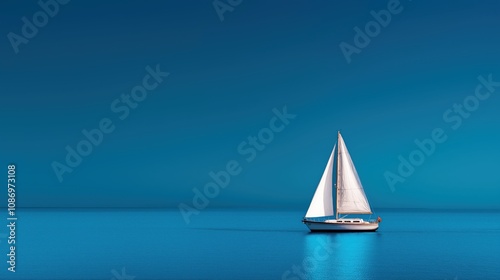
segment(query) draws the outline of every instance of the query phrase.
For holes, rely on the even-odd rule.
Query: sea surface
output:
[[[206,209],[193,216],[190,223],[186,224],[177,210],[139,209],[19,209],[16,231],[16,273],[7,271],[7,258],[8,248],[5,225],[0,228],[1,267],[0,279],[107,279],[126,280],[159,279],[390,279],[500,279],[500,211],[458,211],[390,210],[376,211],[383,220],[377,232],[357,233],[311,233],[301,222],[303,211],[256,211],[231,209],[217,210]]]

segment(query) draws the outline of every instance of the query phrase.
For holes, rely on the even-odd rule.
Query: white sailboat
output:
[[[372,214],[372,211],[360,180],[339,130],[337,145],[335,145],[328,161],[322,177],[319,183],[303,222],[312,231],[375,231],[379,228],[380,217],[376,220],[365,221],[361,218],[346,218],[346,215],[353,214]],[[332,190],[334,166],[336,162],[336,200],[334,206]]]

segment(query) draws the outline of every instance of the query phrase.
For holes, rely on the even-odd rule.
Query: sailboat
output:
[[[376,231],[381,221],[380,217],[376,220],[365,220],[361,218],[347,218],[346,215],[359,214],[373,214],[360,180],[342,136],[339,130],[337,142],[332,151],[321,179],[318,185],[306,214],[302,221],[311,231]],[[336,200],[334,206],[333,199],[332,189],[334,170],[336,164]]]

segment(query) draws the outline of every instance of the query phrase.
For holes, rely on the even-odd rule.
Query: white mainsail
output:
[[[330,156],[323,174],[314,195],[308,210],[305,217],[307,218],[316,217],[332,216],[334,214],[333,209],[332,187],[333,175],[332,177],[333,169],[333,165],[335,154],[335,145]]]
[[[342,137],[339,132],[338,137],[338,159],[337,166],[338,164],[337,193],[337,212],[344,214],[372,214],[371,209],[360,180],[351,158]]]

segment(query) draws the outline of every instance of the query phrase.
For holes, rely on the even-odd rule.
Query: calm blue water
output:
[[[6,261],[7,248],[4,226],[0,232],[0,245],[2,262],[1,279],[174,279],[400,279],[500,279],[500,266],[497,261],[500,254],[500,212],[377,211],[383,219],[379,232],[371,233],[330,233],[310,234],[300,220],[304,212],[270,211],[207,210],[194,217],[190,225],[186,227],[178,211],[160,210],[61,210],[27,209],[18,211],[17,246],[17,273],[8,273]]]

